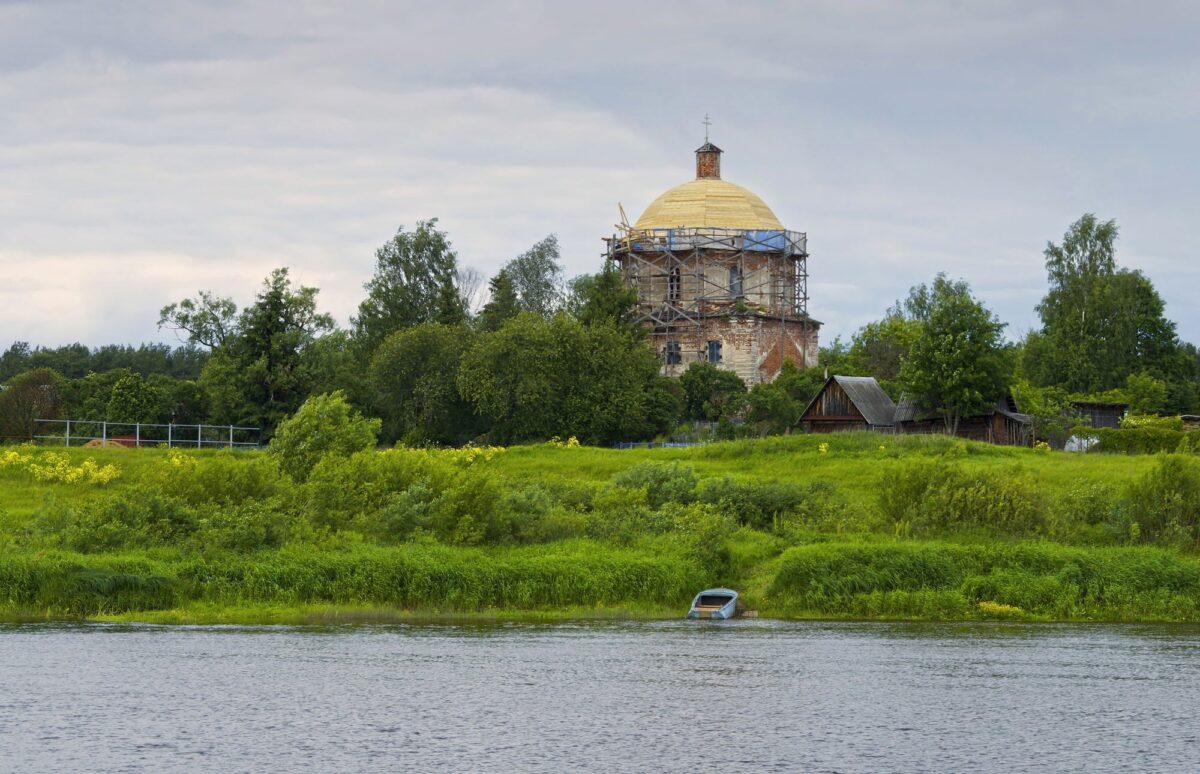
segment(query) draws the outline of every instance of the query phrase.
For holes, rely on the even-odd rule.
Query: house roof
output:
[[[832,382],[836,382],[869,424],[873,426],[892,426],[896,407],[892,400],[873,377],[858,377],[835,375],[829,377],[822,388],[805,409],[805,416],[816,403],[820,396]]]
[[[1017,405],[1014,398],[1010,394],[1000,398],[993,407],[973,416],[990,416],[997,413],[1024,424],[1029,424],[1033,421],[1031,416],[1017,411]],[[901,400],[896,406],[894,417],[895,424],[917,420],[918,408],[915,402],[906,396],[901,396]],[[937,415],[931,414],[921,419],[932,418]]]

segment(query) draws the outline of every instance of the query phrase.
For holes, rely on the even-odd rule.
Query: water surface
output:
[[[1200,767],[1200,631],[1195,627],[854,624],[737,621],[504,626],[170,627],[95,624],[0,626],[0,769],[8,771],[399,771],[564,771],[1199,771]]]

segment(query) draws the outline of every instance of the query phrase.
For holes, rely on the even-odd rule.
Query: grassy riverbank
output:
[[[169,622],[293,623],[339,621],[651,618],[680,616],[694,591],[709,585],[732,585],[763,617],[1200,621],[1200,560],[1196,553],[1200,469],[1190,456],[1073,455],[972,444],[952,439],[856,434],[733,442],[689,449],[618,451],[553,444],[492,450],[430,452],[403,449],[323,459],[302,482],[290,479],[267,453],[0,448],[0,619],[72,618]]]

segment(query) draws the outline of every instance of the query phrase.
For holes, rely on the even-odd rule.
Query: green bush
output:
[[[989,617],[986,607],[1012,607],[1017,615],[1051,618],[1091,618],[1113,620],[1160,618],[1195,621],[1200,615],[1200,561],[1158,549],[1144,548],[1078,549],[1050,544],[846,544],[827,543],[796,547],[785,552],[768,594],[781,610],[815,612],[827,615],[867,615],[873,617]]]
[[[651,508],[658,508],[669,502],[685,504],[692,501],[697,480],[692,467],[678,463],[664,463],[642,462],[615,476],[613,481],[616,485],[632,489],[645,489],[647,497],[647,501]]]
[[[1164,455],[1153,469],[1129,485],[1126,500],[1129,522],[1136,527],[1135,534],[1143,541],[1194,548],[1200,536],[1200,464],[1189,458],[1177,455]]]
[[[281,494],[292,485],[283,477],[274,457],[257,452],[223,450],[208,456],[185,457],[176,451],[165,459],[155,480],[163,493],[194,506],[210,503],[239,504],[247,501],[264,500]],[[185,460],[179,465],[175,460]]]
[[[187,543],[199,527],[198,512],[179,500],[165,495],[155,488],[139,485],[87,501],[76,510],[60,503],[51,504],[42,510],[37,517],[39,532],[48,540],[85,553],[95,553],[126,548],[145,548],[159,546],[179,546]]]
[[[958,463],[931,461],[916,461],[897,464],[886,471],[882,480],[878,500],[881,513],[893,523],[904,526],[915,534],[927,534],[966,529],[981,529],[999,534],[1022,536],[1044,534],[1047,510],[1045,499],[1031,478],[1019,469],[995,470],[972,467]]]
[[[297,481],[304,481],[323,455],[331,454],[345,457],[374,446],[380,429],[381,420],[364,418],[347,401],[341,390],[332,393],[313,396],[307,399],[294,414],[279,424],[268,448],[269,452],[277,457],[281,469]]]
[[[1151,426],[1130,428],[1100,428],[1086,430],[1087,434],[1098,439],[1089,451],[1101,453],[1140,454],[1151,454],[1177,451],[1182,443],[1191,450],[1195,450],[1193,439],[1187,437],[1191,434],[1180,430]]]

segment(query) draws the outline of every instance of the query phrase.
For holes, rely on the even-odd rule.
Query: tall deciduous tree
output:
[[[1115,241],[1119,232],[1115,221],[1101,221],[1087,213],[1068,229],[1061,244],[1049,243],[1045,251],[1049,288],[1038,309],[1044,326],[1026,339],[1025,369],[1036,384],[1057,386],[1072,392],[1093,393],[1121,387],[1131,374],[1146,372],[1165,380],[1188,380],[1192,371],[1177,339],[1174,323],[1164,317],[1164,304],[1149,279],[1141,273],[1118,268],[1115,258]]]
[[[941,414],[949,432],[956,432],[960,418],[986,410],[1002,397],[1011,380],[1011,360],[1000,338],[1005,325],[972,296],[967,283],[951,281],[939,274],[930,288],[929,312],[901,370],[900,381],[922,410]]]
[[[419,222],[413,232],[406,232],[402,226],[393,237],[376,251],[376,267],[374,276],[364,286],[368,296],[360,303],[357,316],[351,321],[355,336],[365,351],[370,352],[389,334],[400,329],[435,320],[443,308],[442,296],[447,285],[453,288],[456,279],[457,259],[446,234],[436,228],[437,222],[436,218]]]
[[[383,438],[387,441],[403,440],[411,444],[433,443],[458,444],[471,440],[483,430],[470,404],[461,397],[456,385],[460,362],[477,334],[465,325],[450,326],[429,323],[392,333],[376,351],[371,363],[370,376],[375,395],[375,404],[385,419]]]
[[[210,291],[200,291],[196,297],[166,305],[161,309],[158,324],[159,329],[166,327],[183,334],[186,340],[213,349],[222,346],[236,331],[237,307],[231,299],[217,296]]]
[[[548,318],[558,310],[562,300],[562,279],[563,271],[560,259],[560,250],[556,235],[551,234],[511,261],[504,268],[513,283],[522,310]]]
[[[62,404],[61,389],[61,377],[50,369],[38,368],[19,375],[11,380],[0,393],[0,439],[30,440],[37,433],[37,419],[57,419]]]
[[[586,443],[605,443],[623,439],[647,437],[657,431],[659,399],[665,397],[657,387],[659,363],[652,352],[625,332],[608,325],[584,326],[562,313],[548,320],[524,312],[494,332],[480,335],[464,357],[456,380],[461,393],[488,422],[493,440],[503,443],[535,439],[575,436]]]

